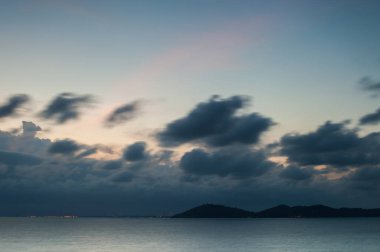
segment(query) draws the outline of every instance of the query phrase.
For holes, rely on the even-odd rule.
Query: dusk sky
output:
[[[143,1],[0,0],[0,201],[0,215],[167,215],[204,203],[218,203],[256,211],[279,204],[299,205],[324,204],[336,207],[380,207],[380,2],[376,0],[299,1],[181,0]]]

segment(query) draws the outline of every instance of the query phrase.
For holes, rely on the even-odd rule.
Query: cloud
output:
[[[97,152],[97,148],[96,147],[94,148],[90,148],[86,150],[83,151],[76,156],[76,158],[81,158],[89,156],[96,153]]]
[[[260,151],[251,151],[248,149],[240,149],[242,148],[234,149],[230,148],[219,150],[212,152],[208,152],[203,149],[198,148],[184,154],[180,161],[180,166],[186,174],[203,176],[206,175],[216,175],[222,177],[230,176],[241,179],[252,177],[257,177],[269,171],[275,164],[269,161],[268,161],[264,153]]]
[[[129,215],[170,214],[206,202],[234,205],[253,210],[272,206],[279,203],[293,204],[312,204],[321,203],[339,207],[346,206],[378,207],[378,202],[373,200],[380,197],[379,174],[380,162],[379,152],[380,132],[359,136],[357,129],[349,129],[347,122],[339,123],[327,122],[313,131],[303,134],[288,134],[278,144],[274,144],[274,150],[256,149],[249,145],[237,144],[214,147],[208,145],[188,151],[178,160],[177,150],[149,149],[145,142],[136,142],[127,146],[128,158],[124,159],[124,152],[112,160],[100,160],[88,155],[96,150],[102,152],[108,148],[102,145],[89,146],[67,139],[52,142],[48,139],[40,139],[34,134],[39,126],[31,122],[25,125],[25,133],[0,132],[0,197],[3,203],[0,208],[0,215],[62,215],[67,213],[81,215]],[[328,179],[328,172],[337,172],[334,168],[321,171],[310,165],[310,159],[317,164],[339,164],[345,168],[341,178]],[[281,155],[284,148],[289,152],[289,166],[284,167],[268,160],[278,148]],[[53,145],[59,155],[52,155],[50,151]],[[293,153],[297,151],[302,158]]]
[[[224,146],[232,144],[254,144],[258,142],[261,134],[268,130],[274,124],[271,118],[264,117],[257,113],[253,113],[246,115],[237,115],[237,111],[248,106],[249,98],[244,96],[233,96],[229,98],[223,99],[217,96],[213,96],[207,101],[199,104],[184,117],[176,120],[168,124],[162,132],[158,133],[157,137],[161,144],[165,146],[177,146],[189,142],[203,142],[210,146]]]
[[[374,96],[378,96],[376,95],[380,94],[380,81],[375,81],[369,77],[365,77],[360,80],[359,79],[359,84],[361,88],[365,91],[371,92]]]
[[[10,97],[7,102],[6,102],[1,106],[0,107],[0,118],[2,118],[14,115],[16,114],[18,109],[30,100],[30,98],[28,95],[22,94],[18,94],[20,95],[15,95]]]
[[[380,123],[380,108],[373,113],[368,114],[360,118],[360,125],[363,125],[376,124]]]
[[[59,140],[52,143],[48,151],[52,154],[71,155],[75,154],[75,153],[81,149],[81,146],[77,143],[75,141],[68,139],[64,139],[66,140]]]
[[[21,153],[13,152],[0,151],[0,164],[4,164],[10,166],[18,166],[23,165],[28,166],[32,166],[40,164],[42,161],[42,159],[38,157],[26,154]]]
[[[24,121],[22,121],[23,136],[30,137],[35,137],[37,133],[38,132],[42,130],[41,127],[37,125],[32,122]]]
[[[94,102],[94,98],[90,95],[85,95],[81,96],[70,93],[61,93],[52,100],[49,104],[40,114],[42,118],[55,120],[55,122],[61,124],[65,123],[70,120],[78,119],[80,115],[80,111],[81,107],[88,106]]]
[[[141,102],[139,101],[133,101],[135,102],[128,103],[121,106],[115,109],[107,118],[104,124],[108,127],[113,127],[119,124],[121,124],[134,118],[140,108]]]
[[[333,123],[329,121],[317,128],[316,131],[304,134],[288,134],[282,137],[280,141],[281,149],[280,154],[287,156],[289,162],[293,162],[302,165],[330,165],[340,167],[345,167],[380,164],[380,157],[379,153],[380,145],[380,133],[372,133],[362,137],[359,136],[356,129],[351,129],[347,128],[347,122],[339,123]]]
[[[372,196],[377,197],[375,192],[380,192],[380,166],[364,166],[366,167],[361,167],[353,170],[342,179],[350,186],[350,190],[355,191],[355,190],[359,190]]]
[[[376,167],[370,166],[372,167],[365,167],[358,169],[357,169],[348,176],[351,180],[360,181],[368,181],[375,180],[380,181],[380,167]]]
[[[116,170],[122,168],[123,164],[122,160],[111,160],[107,161],[104,161],[106,162],[102,163],[101,168],[107,170]]]
[[[25,153],[20,151],[21,146],[29,145],[35,141],[37,146],[51,147],[51,140],[0,132],[0,197],[3,203],[0,208],[0,215],[61,215],[68,214],[88,216],[95,215],[153,215],[170,214],[206,202],[234,205],[253,210],[272,206],[281,202],[289,204],[311,204],[320,203],[338,206],[378,206],[378,202],[372,199],[380,197],[380,187],[377,179],[367,180],[362,176],[360,181],[348,178],[329,180],[315,174],[311,177],[299,176],[295,171],[279,177],[284,168],[269,161],[266,150],[255,150],[245,145],[238,145],[213,148],[195,149],[187,153],[178,161],[171,155],[173,151],[160,150],[147,152],[145,147],[144,152],[150,158],[140,159],[144,162],[125,162],[121,154],[119,159],[109,160],[99,160],[89,157],[81,159],[75,158],[61,158],[48,152],[36,155],[34,149],[25,149]],[[81,147],[67,157],[76,157],[92,147],[75,142],[73,144]],[[367,174],[368,178],[377,176],[375,172]],[[289,183],[292,179],[302,183]],[[365,144],[374,145],[368,139]],[[301,170],[307,172],[304,167],[298,166]],[[374,141],[374,136],[367,136]],[[39,147],[37,153],[44,148]],[[60,149],[60,153],[68,153]],[[371,191],[363,190],[371,187]],[[192,180],[183,178],[196,178]]]
[[[309,179],[313,177],[313,175],[317,173],[313,168],[299,168],[301,167],[293,166],[292,165],[285,168],[280,172],[280,176],[283,178],[289,179],[292,180],[300,181]]]
[[[130,145],[126,148],[125,149],[123,153],[123,158],[128,161],[135,162],[133,161],[138,161],[146,159],[148,156],[148,154],[146,152],[146,143],[141,141],[139,142],[137,142]]]
[[[40,127],[32,122],[23,123],[23,131],[21,134],[17,134],[17,132],[8,132],[0,131],[0,150],[15,152],[30,154],[40,156],[44,156],[51,143],[50,139],[43,139],[36,137],[36,133]]]
[[[114,176],[112,180],[114,182],[120,183],[124,183],[131,182],[134,178],[135,176],[131,173],[127,171],[125,172],[123,172]]]

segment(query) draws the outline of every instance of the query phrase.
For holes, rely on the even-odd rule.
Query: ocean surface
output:
[[[133,252],[137,251],[146,252],[169,252],[222,251],[229,252],[250,251],[313,252],[336,252],[340,251],[345,252],[380,252],[380,218],[332,218],[310,219],[187,219],[131,218],[78,218],[74,219],[52,218],[0,218],[0,252],[7,252],[91,252]]]

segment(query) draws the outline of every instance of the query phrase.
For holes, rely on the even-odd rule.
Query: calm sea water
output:
[[[94,252],[132,252],[139,251],[170,252],[221,251],[232,252],[247,251],[272,252],[276,251],[287,252],[307,251],[314,252],[340,251],[348,252],[355,251],[380,252],[380,218],[308,219],[182,219],[124,218],[83,218],[71,219],[49,218],[0,218],[0,252],[85,252],[89,251]]]

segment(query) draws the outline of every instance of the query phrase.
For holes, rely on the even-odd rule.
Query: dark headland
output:
[[[242,209],[229,207],[221,205],[206,204],[188,210],[184,212],[176,214],[171,218],[313,218],[336,217],[380,217],[380,208],[373,209],[351,208],[334,208],[322,205],[302,206],[296,206],[292,207],[285,205],[281,205],[258,212],[247,211]]]

